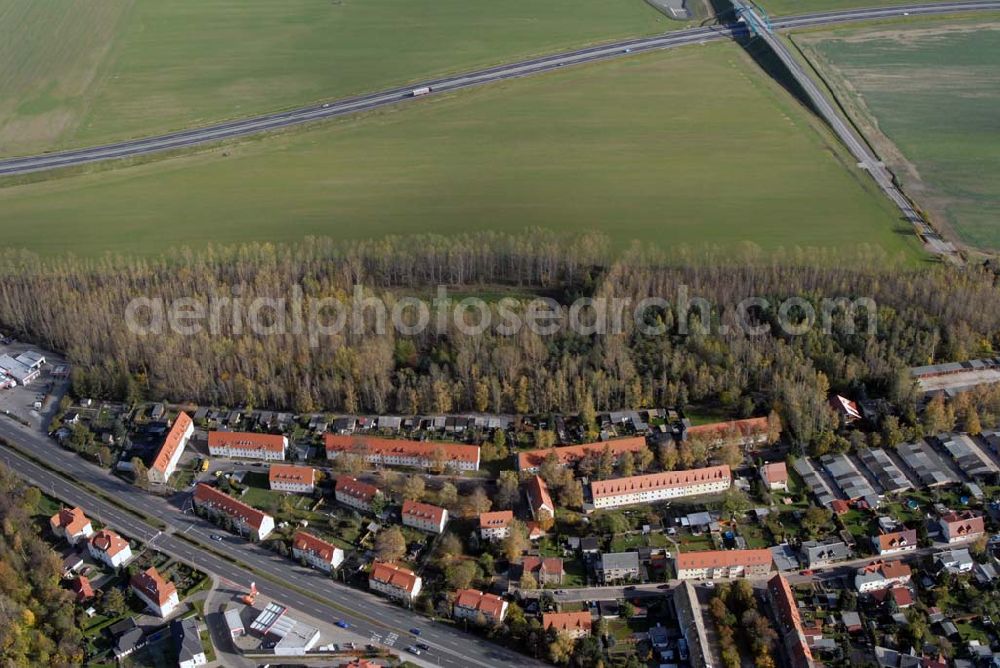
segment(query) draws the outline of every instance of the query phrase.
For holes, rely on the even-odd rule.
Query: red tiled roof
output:
[[[669,488],[679,488],[731,479],[731,471],[729,466],[722,465],[690,470],[665,472],[599,481],[591,482],[591,490],[594,499]]]
[[[831,507],[834,512],[839,515],[847,513],[850,509],[850,505],[846,500],[840,499],[836,499],[831,502]]]
[[[984,517],[975,515],[972,511],[966,511],[960,512],[951,511],[942,515],[940,519],[948,525],[949,534],[956,536],[963,536],[974,535],[985,531]]]
[[[335,491],[339,492],[368,503],[372,501],[379,492],[378,488],[373,485],[368,484],[346,475],[341,475],[336,478],[335,485]]]
[[[307,484],[311,485],[315,483],[315,471],[312,467],[280,464],[272,464],[269,468],[269,484],[273,487],[275,482]]]
[[[411,570],[393,565],[388,563],[375,561],[373,565],[370,576],[370,578],[382,583],[412,593],[417,579],[416,574]]]
[[[151,567],[144,572],[134,575],[130,580],[130,586],[135,589],[142,592],[149,599],[155,601],[161,606],[165,604],[173,594],[176,594],[176,588],[173,583],[165,580],[158,572],[155,567]]]
[[[109,557],[113,557],[117,555],[129,546],[129,543],[115,532],[108,529],[102,529],[94,534],[90,539],[91,545],[99,551],[106,553]]]
[[[240,519],[253,528],[259,530],[262,524],[266,514],[204,483],[198,483],[194,495],[194,499],[197,504],[205,504],[210,506],[230,517]]]
[[[788,482],[788,474],[786,464],[783,462],[776,462],[772,463],[764,464],[763,470],[765,479],[770,483],[777,482]]]
[[[445,513],[445,509],[431,504],[424,503],[408,500],[404,500],[402,507],[402,518],[409,517],[413,520],[422,521],[430,521],[436,525],[440,525]]]
[[[365,436],[343,435],[328,433],[324,435],[326,452],[345,452],[365,455],[396,456],[406,456],[433,460],[439,447],[443,452],[445,461],[479,462],[479,446],[447,443],[424,442],[401,439],[391,439]]]
[[[679,553],[677,557],[677,570],[729,567],[736,566],[751,566],[770,565],[772,561],[772,553],[766,549],[748,549],[746,550],[722,550],[687,552]]]
[[[181,441],[185,433],[192,425],[192,420],[185,411],[181,411],[175,420],[156,456],[150,468],[165,473],[167,466],[177,450],[181,446]]]
[[[573,632],[579,630],[586,630],[588,633],[592,627],[592,618],[590,612],[585,611],[581,612],[573,612],[547,613],[543,614],[543,628],[547,630],[551,627],[555,628],[558,632]]]
[[[455,605],[459,607],[482,612],[485,616],[497,619],[500,615],[503,608],[504,601],[500,597],[493,594],[489,594],[473,589],[463,589],[456,592]]]
[[[277,435],[247,432],[211,431],[208,435],[208,443],[210,448],[227,447],[247,450],[248,449],[266,451],[278,453],[283,453],[285,448],[285,436]]]
[[[689,427],[686,431],[688,437],[724,439],[729,433],[736,431],[743,439],[752,435],[768,432],[768,423],[766,417],[761,417],[706,424]]]
[[[94,591],[89,580],[86,576],[80,575],[72,580],[70,583],[70,587],[76,595],[76,602],[82,602],[88,600],[94,597]]]
[[[917,537],[916,530],[909,529],[896,532],[885,533],[877,536],[877,540],[880,551],[882,551],[917,545]]]
[[[292,543],[294,549],[308,552],[328,563],[332,563],[336,547],[330,543],[322,540],[311,534],[304,531],[297,531],[294,535]]]
[[[768,580],[768,589],[775,614],[783,634],[794,634],[798,636],[804,633],[797,603],[786,578],[779,573]],[[791,655],[796,668],[803,666],[809,666],[813,660],[810,649],[806,643],[796,639],[792,647]]]
[[[901,560],[888,561],[876,560],[864,566],[861,571],[870,573],[879,572],[887,579],[901,578],[911,576],[912,572],[911,568]]]
[[[53,529],[60,528],[64,529],[69,535],[75,535],[80,533],[90,522],[81,508],[78,506],[71,509],[64,508],[50,518],[50,524]]]
[[[525,556],[522,561],[523,571],[534,574],[536,570],[541,574],[555,574],[564,575],[564,565],[562,559],[554,557]]]
[[[532,505],[532,510],[535,515],[546,505],[553,514],[555,508],[546,483],[540,476],[536,475],[527,481],[526,486],[528,495]]]
[[[498,511],[482,513],[479,517],[479,525],[481,529],[493,529],[506,527],[510,525],[513,520],[513,512],[509,510],[504,511]]]
[[[607,447],[616,458],[625,453],[632,453],[640,451],[647,447],[645,437],[634,437],[622,439],[553,448],[531,450],[518,453],[518,470],[523,470],[540,467],[550,453],[554,453],[561,464],[565,465],[575,463],[583,459],[589,454],[599,455]]]

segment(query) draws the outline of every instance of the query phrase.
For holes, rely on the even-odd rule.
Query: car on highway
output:
[[[217,534],[211,534],[210,536],[211,540],[218,542],[223,542],[224,539],[221,535]]]
[[[419,636],[421,632],[422,631],[418,628],[412,628],[411,627],[410,632],[412,635]]]
[[[416,643],[415,646],[419,649],[425,652],[429,651],[430,650],[430,646],[425,643]]]
[[[341,619],[341,620],[336,620],[335,625],[340,628],[345,629],[349,628],[349,624],[345,621]]]
[[[423,653],[422,652],[419,648],[414,645],[413,645],[406,647],[406,651],[414,655],[419,656]]]

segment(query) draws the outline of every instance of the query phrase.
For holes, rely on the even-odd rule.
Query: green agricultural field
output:
[[[787,16],[817,12],[845,10],[874,7],[901,5],[909,5],[935,2],[937,0],[756,0],[772,17],[779,16]]]
[[[456,233],[479,229],[514,233],[535,225],[562,231],[604,230],[623,248],[635,240],[664,247],[716,245],[732,250],[748,240],[765,248],[822,247],[854,250],[861,244],[917,255],[919,250],[910,230],[899,223],[893,209],[820,124],[775,83],[761,74],[736,44],[719,43],[616,60],[402,104],[389,110],[150,164],[0,189],[0,234],[7,246],[88,255],[107,250],[151,254],[182,243],[197,246],[213,242],[298,240],[308,235],[359,238],[412,233]]]
[[[68,146],[91,144],[265,112],[387,87],[433,76],[628,36],[650,34],[685,26],[667,18],[640,0],[279,0],[0,0],[0,141],[0,156]]]
[[[896,173],[906,189],[941,228],[952,231],[959,240],[977,248],[1000,249],[1000,132],[998,124],[1000,99],[1000,22],[994,22],[978,25],[970,21],[877,26],[861,30],[803,34],[793,38],[824,75],[831,89]]]

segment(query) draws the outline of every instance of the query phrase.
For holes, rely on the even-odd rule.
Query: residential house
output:
[[[627,582],[638,581],[640,574],[640,567],[639,556],[636,551],[617,553],[603,553],[596,565],[596,575],[602,584],[609,585]]]
[[[66,539],[71,545],[75,545],[80,539],[88,539],[94,532],[91,521],[87,518],[82,509],[78,506],[71,509],[64,508],[50,518],[50,527],[56,535]]]
[[[214,457],[254,459],[269,461],[280,461],[285,459],[288,447],[288,440],[287,436],[246,432],[223,431],[211,431],[208,435],[209,454]]]
[[[171,625],[171,631],[177,653],[178,668],[193,668],[207,664],[207,658],[201,641],[199,623],[195,618],[188,618],[183,620],[176,620]]]
[[[128,617],[111,625],[108,630],[114,639],[113,653],[120,663],[123,659],[146,646],[147,639],[142,628],[138,627],[134,617]]]
[[[366,512],[372,512],[373,504],[378,498],[382,497],[381,491],[373,485],[368,484],[346,475],[339,475],[335,481],[335,497],[338,502]]]
[[[673,471],[592,482],[590,486],[594,507],[598,509],[638,504],[646,504],[662,500],[690,496],[722,493],[729,489],[732,481],[731,469],[724,465],[681,471]]]
[[[522,452],[518,453],[518,470],[522,472],[537,473],[546,458],[554,455],[562,466],[574,466],[587,457],[599,457],[605,450],[609,451],[616,463],[625,455],[630,455],[648,448],[645,437],[629,438],[552,448],[546,448]]]
[[[304,561],[312,567],[328,572],[338,568],[345,558],[343,550],[304,531],[296,531],[292,541],[292,554],[293,558]]]
[[[916,530],[910,529],[904,529],[902,530],[882,533],[872,538],[875,549],[881,557],[882,556],[916,550],[917,548],[917,535]]]
[[[888,588],[893,586],[906,584],[911,580],[912,574],[911,568],[900,560],[892,561],[877,560],[870,563],[857,571],[855,579],[855,587],[860,594]]]
[[[388,563],[377,561],[373,563],[369,577],[369,588],[393,598],[412,603],[419,593],[422,585],[422,579],[411,570]]]
[[[227,517],[232,523],[234,528],[241,536],[245,534],[253,540],[262,540],[274,530],[274,521],[273,517],[229,496],[215,488],[203,483],[197,483],[193,499],[195,508],[204,510],[207,514],[215,518]]]
[[[521,563],[522,573],[529,573],[534,576],[536,581],[540,587],[548,584],[552,584],[556,585],[561,584],[565,573],[562,559],[555,557],[524,556]]]
[[[583,555],[595,555],[600,551],[601,541],[600,537],[596,536],[585,536],[580,539],[580,550]]]
[[[540,520],[546,517],[550,518],[554,518],[554,504],[551,497],[546,483],[540,476],[535,475],[526,482],[526,493],[533,519]]]
[[[479,620],[481,614],[486,622],[496,624],[502,622],[507,612],[508,603],[498,596],[471,589],[463,589],[456,592],[453,608],[453,616],[456,620],[460,619]]]
[[[984,535],[985,531],[984,517],[971,511],[960,512],[950,511],[940,516],[939,523],[944,540],[950,544],[959,542],[974,541]]]
[[[585,637],[591,633],[592,625],[592,617],[589,611],[573,612],[544,613],[542,617],[543,630],[554,629],[559,633],[563,633],[574,639]]]
[[[492,542],[501,540],[507,537],[510,533],[510,526],[514,519],[512,510],[500,511],[482,513],[479,517],[480,534],[483,539]]]
[[[88,550],[92,558],[101,562],[112,568],[117,568],[128,561],[132,556],[131,549],[128,541],[109,529],[102,529],[91,536],[88,545]]]
[[[967,547],[959,549],[952,549],[935,555],[935,562],[939,568],[946,570],[951,573],[964,573],[971,572],[975,564]]]
[[[816,665],[804,632],[797,602],[786,578],[778,572],[767,582],[767,596],[772,608],[777,624],[777,628],[790,668],[811,668]]]
[[[851,549],[841,540],[829,539],[821,542],[815,541],[806,541],[801,544],[800,551],[801,558],[806,567],[811,569],[825,566],[835,562],[847,560],[851,557]]]
[[[95,593],[89,580],[86,576],[81,575],[74,578],[70,582],[70,589],[74,592],[76,603],[82,603],[94,598]]]
[[[165,484],[174,471],[187,444],[194,432],[194,422],[186,412],[181,411],[176,418],[147,470],[148,480],[152,483]]]
[[[155,567],[150,567],[145,571],[132,576],[129,583],[131,589],[146,605],[148,609],[158,616],[164,618],[170,616],[179,604],[178,594],[175,585],[161,576]]]
[[[364,436],[357,436],[328,433],[324,435],[327,458],[334,459],[343,454],[355,454],[361,456],[367,463],[378,466],[405,466],[419,468],[441,470],[449,466],[461,471],[478,471],[480,460],[480,447],[475,445],[424,442],[401,439],[392,439]]]
[[[788,474],[785,462],[776,462],[763,465],[760,469],[760,476],[766,488],[773,491],[777,490],[784,491],[788,491]]]
[[[834,395],[830,401],[832,407],[837,414],[841,424],[844,425],[850,424],[858,420],[862,419],[862,415],[856,403],[840,395]]]
[[[402,523],[420,530],[438,534],[442,533],[448,520],[448,511],[444,508],[429,504],[408,500],[404,500],[402,507]]]
[[[677,579],[714,579],[738,577],[756,578],[765,577],[770,573],[772,565],[772,553],[766,549],[754,549],[750,550],[734,550],[683,552],[676,555]]]
[[[271,490],[304,494],[311,494],[315,490],[316,470],[308,466],[273,464],[269,468],[269,484]]]

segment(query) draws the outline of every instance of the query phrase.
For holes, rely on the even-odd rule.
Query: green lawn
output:
[[[636,239],[666,248],[715,246],[736,250],[748,240],[768,250],[821,246],[853,251],[863,244],[915,256],[919,251],[910,230],[900,228],[892,208],[825,130],[779,86],[762,75],[736,45],[719,43],[580,67],[407,104],[384,112],[137,167],[0,189],[0,230],[6,246],[91,255],[107,250],[151,254],[182,243],[198,247],[211,242],[299,240],[310,234],[352,238],[412,233],[462,233],[477,229],[516,233],[533,225],[564,231],[604,230],[623,248]]]
[[[0,0],[0,135],[0,155],[108,141],[300,105],[587,44],[684,27],[684,23],[668,19],[641,0],[347,0],[173,0],[166,2],[155,0]]]
[[[949,21],[881,25],[852,30],[843,29],[828,33],[807,33],[794,38],[827,79],[830,86],[868,136],[874,138],[881,153],[908,191],[940,227],[952,231],[960,240],[974,247],[1000,249],[1000,134],[997,130],[997,110],[1000,104],[1000,23],[953,19]]]

